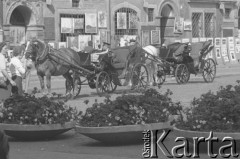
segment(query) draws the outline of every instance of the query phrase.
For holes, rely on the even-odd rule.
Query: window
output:
[[[215,28],[214,13],[192,13],[192,36],[195,37],[213,37],[215,33]]]
[[[73,36],[77,35],[82,34],[82,35],[85,34],[85,33],[84,29],[74,29],[74,33],[60,33],[60,41],[62,42],[66,42],[67,36]],[[60,14],[60,21],[61,23],[61,18],[84,18],[85,20],[85,15],[83,14]]]
[[[137,12],[135,10],[128,8],[121,8],[115,12],[115,35],[137,35],[138,31],[137,26],[138,17],[137,16]],[[121,27],[117,27],[120,25],[121,25]]]
[[[72,0],[72,7],[79,7],[79,1],[81,0]]]
[[[214,22],[213,15],[215,14],[211,13],[205,13],[205,24],[204,22],[205,26],[205,37],[213,37],[214,35]]]
[[[192,16],[192,36],[195,37],[202,37],[203,33],[202,35],[203,29],[203,22],[202,13],[193,13]]]
[[[148,22],[152,22],[153,20],[153,18],[154,8],[148,8]]]
[[[231,9],[229,8],[225,8],[225,16],[224,14],[225,19],[230,19]]]

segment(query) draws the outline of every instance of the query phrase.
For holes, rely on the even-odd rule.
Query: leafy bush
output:
[[[127,125],[144,124],[162,122],[168,121],[169,115],[173,114],[177,114],[177,112],[183,108],[179,103],[174,103],[169,96],[173,93],[168,90],[165,94],[161,94],[154,89],[149,89],[138,94],[127,94],[117,97],[116,100],[110,100],[110,96],[106,97],[105,101],[102,103],[95,102],[92,107],[88,108],[84,114],[82,114],[81,119],[78,123],[82,126],[92,127],[111,126]]]
[[[35,125],[46,124],[62,124],[65,122],[67,122],[75,120],[77,112],[76,109],[66,106],[64,102],[60,101],[54,101],[49,98],[45,96],[40,98],[36,98],[35,96],[26,94],[25,96],[13,96],[10,98],[1,103],[0,104],[0,123],[24,124],[31,124]]]
[[[193,100],[191,108],[189,108],[184,111],[186,116],[181,118],[176,123],[176,127],[187,130],[200,131],[205,131],[228,132],[240,132],[240,81],[237,81],[237,85],[233,86],[234,85],[221,86],[219,90],[215,94],[210,91],[204,94],[202,94],[200,98]]]

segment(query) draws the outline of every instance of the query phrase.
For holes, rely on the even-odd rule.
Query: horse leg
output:
[[[151,67],[152,75],[152,85],[155,86],[156,86],[157,82],[156,80],[158,80],[156,78],[158,77],[155,77],[155,73],[157,65],[156,63],[152,61],[151,63],[152,69]]]
[[[40,82],[41,92],[42,93],[44,93],[45,87],[44,80],[44,76],[39,74],[37,74]]]
[[[67,83],[66,88],[66,94],[67,98],[69,96],[71,96],[71,90],[72,90],[74,86],[73,79],[69,71],[67,73],[63,74],[63,76],[66,80]]]
[[[48,73],[47,72],[46,77],[47,84],[46,84],[48,91],[47,93],[50,94],[51,92],[51,75],[52,74]]]

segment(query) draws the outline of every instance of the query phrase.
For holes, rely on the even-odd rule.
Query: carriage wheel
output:
[[[79,95],[81,90],[81,83],[82,85],[80,76],[76,76],[78,77],[75,77],[74,81],[74,85],[73,92],[75,96],[75,97]]]
[[[175,71],[175,77],[178,84],[182,84],[187,83],[190,77],[190,74],[186,65],[184,64],[181,64],[177,65],[177,67]]]
[[[205,82],[210,83],[208,82],[213,82],[214,78],[215,80],[216,72],[216,65],[213,59],[209,58],[210,59],[204,60],[203,74],[202,72],[202,74],[205,81]]]
[[[158,69],[155,75],[154,74],[155,78],[155,81],[157,84],[160,89],[160,86],[164,83],[166,79],[166,75],[164,70],[163,67],[159,66],[158,65]]]
[[[111,92],[111,83],[112,83],[110,78],[107,72],[104,71],[100,72],[97,76],[96,87],[98,95],[100,96],[104,93],[108,93]]]
[[[136,64],[138,65],[135,65],[132,71],[131,82],[132,80],[132,88],[146,88],[148,86],[149,82],[149,78],[148,71],[145,65],[141,64]]]

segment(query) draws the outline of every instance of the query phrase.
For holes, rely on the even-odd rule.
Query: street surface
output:
[[[76,134],[74,130],[72,130],[50,141],[38,141],[26,142],[20,141],[10,138],[10,144],[11,150],[10,155],[10,159],[119,159],[142,158],[141,153],[142,155],[143,144],[135,145],[106,145],[84,136],[80,134]],[[236,84],[236,80],[240,80],[240,64],[234,64],[236,65],[225,67],[217,67],[217,76],[213,83],[205,83],[201,75],[195,76],[191,75],[189,83],[182,85],[178,85],[175,80],[175,78],[168,77],[166,82],[163,85],[161,89],[155,88],[164,93],[169,88],[173,93],[172,97],[174,101],[179,101],[187,108],[194,97],[200,97],[201,93],[205,93],[210,90],[214,92],[218,90],[220,86],[225,86],[229,84]],[[95,100],[102,101],[105,97],[98,97],[95,89],[91,89],[87,86],[82,86],[82,90],[80,94],[76,99],[68,101],[67,104],[78,109],[78,110],[85,111]],[[52,77],[52,92],[65,94],[65,86],[63,77]],[[36,76],[32,75],[29,90],[29,93],[35,87],[40,88],[39,82]],[[170,134],[166,141],[166,146],[173,147],[175,138],[174,134]],[[126,87],[118,87],[116,93],[111,95],[111,98],[113,99],[129,88]],[[158,154],[160,159],[167,158],[159,150]],[[200,158],[204,159],[209,158],[206,154],[200,154]],[[89,105],[84,104],[85,99],[90,101]]]

